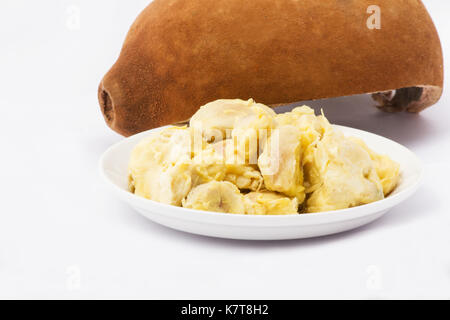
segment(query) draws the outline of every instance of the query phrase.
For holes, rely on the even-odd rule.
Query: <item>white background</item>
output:
[[[214,239],[177,232],[155,224],[140,216],[108,192],[99,177],[97,170],[98,159],[105,149],[122,138],[105,125],[97,101],[97,86],[103,75],[116,59],[129,26],[148,1],[74,0],[48,0],[44,1],[2,0],[0,6],[0,164],[0,298],[224,298],[450,298],[450,82],[446,82],[446,90],[440,102],[419,115],[382,113],[371,107],[369,98],[362,96],[312,103],[317,107],[322,106],[332,122],[364,129],[393,139],[412,149],[425,162],[426,176],[424,185],[414,197],[374,223],[351,232],[315,239],[277,242],[250,242]],[[450,64],[450,1],[428,0],[426,4],[440,32],[447,68]]]

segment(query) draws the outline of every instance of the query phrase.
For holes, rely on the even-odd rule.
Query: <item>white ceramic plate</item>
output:
[[[421,163],[415,155],[405,147],[389,139],[367,132],[343,126],[334,126],[346,135],[358,137],[364,140],[374,151],[388,155],[401,165],[401,181],[393,193],[385,199],[369,204],[349,209],[318,213],[280,216],[262,216],[227,214],[194,210],[163,204],[134,195],[127,190],[128,182],[127,166],[130,154],[134,146],[144,137],[152,132],[161,128],[150,130],[125,139],[109,148],[102,156],[100,162],[100,171],[102,176],[107,184],[117,196],[143,215],[153,221],[174,229],[201,235],[234,239],[261,240],[274,240],[306,238],[327,235],[341,232],[356,228],[371,222],[383,215],[393,207],[408,199],[417,189],[421,181],[422,171]]]

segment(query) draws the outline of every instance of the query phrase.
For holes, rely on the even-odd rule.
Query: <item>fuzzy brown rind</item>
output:
[[[423,4],[417,0],[376,0],[381,10],[381,29],[369,29],[366,25],[368,17],[367,8],[374,3],[370,0],[256,0],[252,1],[232,0],[155,0],[140,14],[128,33],[119,58],[103,79],[99,87],[99,101],[106,121],[111,128],[126,136],[148,129],[188,119],[201,105],[219,98],[251,98],[269,105],[366,93],[384,92],[400,88],[424,88],[418,97],[414,95],[388,100],[378,93],[374,96],[383,109],[390,111],[403,110],[417,112],[435,103],[442,93],[443,77],[443,60],[439,38],[433,23]],[[409,93],[419,93],[415,89]]]

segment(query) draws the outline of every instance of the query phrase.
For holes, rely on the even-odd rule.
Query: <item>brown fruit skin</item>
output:
[[[155,0],[140,14],[128,33],[119,58],[103,79],[99,87],[99,101],[107,123],[114,130],[126,136],[159,126],[186,120],[203,104],[221,98],[254,98],[257,102],[272,105],[315,99],[379,92],[408,87],[424,87],[427,95],[411,104],[407,101],[400,105],[395,101],[385,109],[392,111],[403,108],[416,113],[440,99],[443,83],[443,59],[439,37],[432,21],[420,0],[377,0],[376,4],[381,8],[381,29],[370,29],[365,25],[368,18],[367,8],[373,4],[372,0],[191,0]],[[382,96],[377,101],[388,104]],[[405,94],[406,98],[418,94]]]

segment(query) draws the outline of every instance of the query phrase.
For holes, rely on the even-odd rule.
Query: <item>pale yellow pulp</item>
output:
[[[129,165],[131,191],[143,197],[168,204],[201,210],[231,213],[266,215],[305,213],[343,209],[373,202],[382,199],[394,190],[399,180],[400,166],[386,155],[380,155],[371,150],[362,140],[345,136],[331,126],[324,115],[316,116],[311,108],[306,106],[298,107],[287,113],[277,114],[271,109],[250,99],[246,101],[235,99],[231,100],[219,100],[206,104],[191,118],[190,127],[171,127],[155,132],[138,144],[132,152]],[[196,134],[200,141],[195,141]]]
[[[243,214],[245,213],[245,209],[243,196],[235,185],[226,181],[211,181],[197,186],[192,189],[182,203],[183,207],[200,210],[209,211],[228,213]]]
[[[274,192],[268,191],[263,191],[261,192],[251,192],[244,195],[244,201],[245,209],[247,214],[262,215],[280,215],[297,214],[298,212],[299,202],[296,197],[292,198]]]

